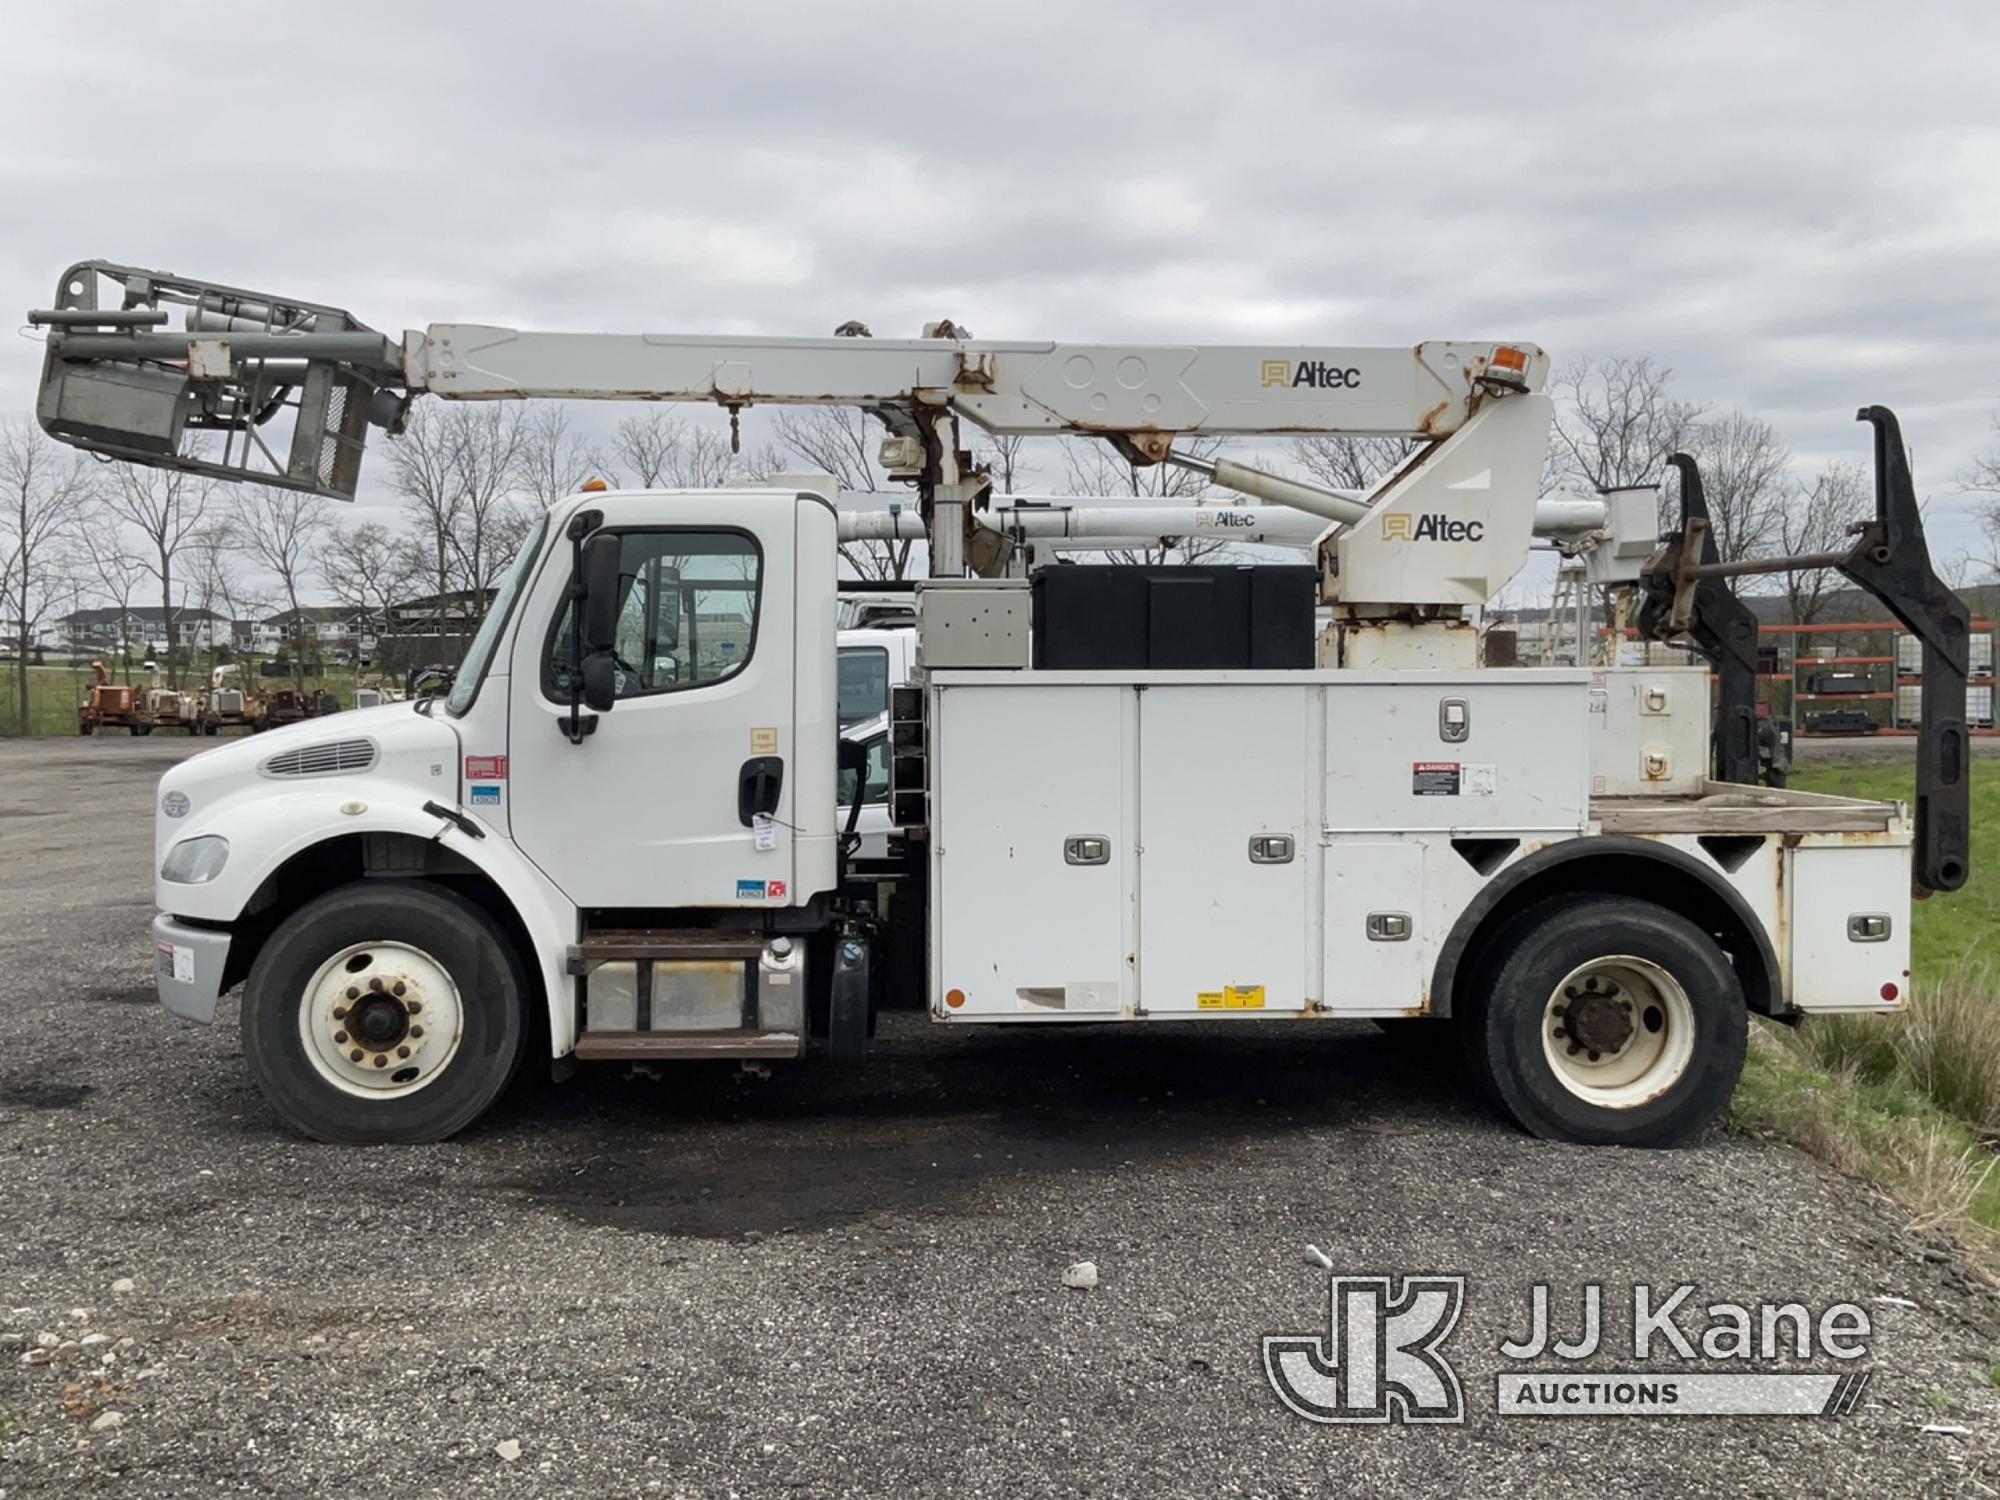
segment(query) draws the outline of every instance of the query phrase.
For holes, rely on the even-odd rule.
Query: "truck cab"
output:
[[[752,491],[583,494],[540,518],[505,574],[448,694],[292,725],[194,757],[163,777],[157,827],[159,981],[167,1008],[207,1021],[223,989],[243,980],[245,1057],[282,1115],[310,1134],[344,1140],[431,1139],[459,1128],[495,1098],[543,1016],[552,1055],[617,1056],[621,1045],[654,1055],[797,1056],[805,1038],[803,947],[826,926],[838,875],[834,508],[818,494]],[[602,593],[594,610],[577,595],[587,538]],[[577,637],[578,608],[605,633],[587,653]]]

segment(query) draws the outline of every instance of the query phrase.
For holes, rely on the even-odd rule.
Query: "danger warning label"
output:
[[[1412,794],[1418,796],[1459,796],[1461,789],[1461,765],[1457,762],[1415,762],[1412,769]]]

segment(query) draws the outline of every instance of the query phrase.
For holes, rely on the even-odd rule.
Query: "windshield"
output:
[[[447,702],[447,709],[454,716],[461,716],[474,704],[481,683],[517,597],[522,589],[542,546],[548,523],[546,513],[538,520],[502,579],[482,624],[467,649]]]

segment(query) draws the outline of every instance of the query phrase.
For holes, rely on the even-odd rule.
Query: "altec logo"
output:
[[[1319,360],[1305,360],[1295,363],[1286,359],[1266,359],[1261,362],[1261,386],[1266,389],[1304,386],[1317,389],[1359,389],[1361,385],[1360,372],[1357,367],[1346,367]]]
[[[1414,542],[1418,541],[1477,542],[1483,539],[1484,521],[1462,520],[1435,513],[1418,515],[1392,513],[1383,517],[1382,534],[1384,540]]]

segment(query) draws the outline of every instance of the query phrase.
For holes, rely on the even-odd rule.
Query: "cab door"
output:
[[[802,784],[807,775],[831,783],[830,765],[801,770],[795,709],[796,495],[755,494],[606,497],[604,530],[620,539],[616,703],[577,744],[567,734],[573,672],[569,591],[573,560],[559,555],[544,571],[514,646],[510,686],[509,751],[502,788],[514,841],[579,906],[659,907],[784,906],[795,901],[795,842],[802,796],[809,817],[830,797]],[[831,723],[807,726],[813,738],[830,737]]]

